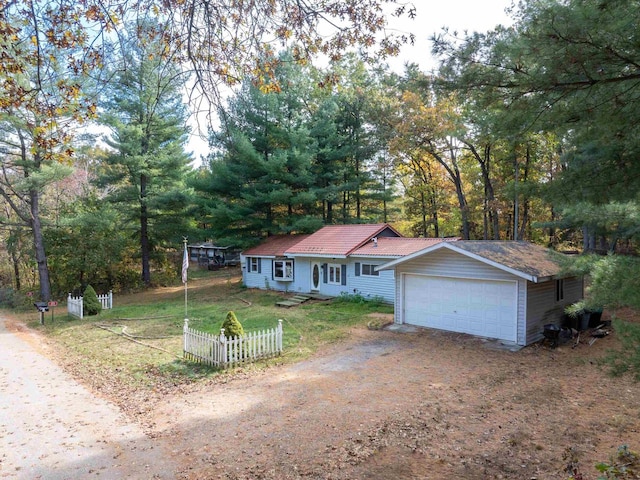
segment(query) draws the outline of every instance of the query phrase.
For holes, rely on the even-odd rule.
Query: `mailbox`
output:
[[[35,302],[34,305],[38,310],[40,313],[49,311],[48,303],[46,302]]]

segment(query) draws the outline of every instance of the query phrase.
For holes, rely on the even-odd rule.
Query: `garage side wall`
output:
[[[394,318],[395,323],[404,323],[404,310],[397,307],[403,305],[403,294],[402,290],[403,274],[416,274],[484,280],[496,280],[517,281],[518,285],[517,316],[517,344],[525,345],[526,333],[525,311],[527,294],[526,281],[509,273],[453,251],[441,249],[397,266],[395,272],[396,295]]]
[[[583,298],[583,281],[581,277],[572,277],[563,280],[563,298],[556,301],[556,280],[551,280],[540,284],[529,283],[528,288],[527,311],[527,326],[526,330],[527,340],[527,344],[539,341],[543,338],[543,329],[545,324],[554,324],[560,326],[565,308]]]

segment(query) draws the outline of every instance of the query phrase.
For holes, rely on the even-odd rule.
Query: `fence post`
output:
[[[223,327],[221,330],[220,336],[221,354],[221,358],[220,360],[224,367],[225,369],[227,366],[227,351],[226,338],[224,333],[225,329]]]
[[[183,333],[183,359],[185,356],[185,354],[188,350],[188,329],[189,321],[186,317],[184,320]]]
[[[279,318],[278,322],[277,335],[277,349],[278,353],[281,353],[283,348],[283,320]]]
[[[107,308],[112,309],[113,307],[113,293],[111,289],[109,292],[109,307]]]

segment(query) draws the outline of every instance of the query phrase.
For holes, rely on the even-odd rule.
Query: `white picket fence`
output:
[[[184,343],[183,355],[185,359],[216,367],[222,367],[226,368],[244,362],[250,362],[255,360],[279,355],[282,351],[283,332],[282,320],[278,320],[278,326],[272,329],[256,332],[251,332],[239,337],[226,337],[222,328],[219,336],[189,328],[187,319],[185,319],[183,334]]]
[[[68,313],[73,316],[83,319],[83,296],[73,296],[69,292],[67,300],[67,305]],[[106,294],[96,296],[100,302],[103,309],[113,309],[113,295],[111,290]]]

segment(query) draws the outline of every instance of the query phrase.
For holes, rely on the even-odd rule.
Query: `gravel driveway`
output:
[[[9,333],[0,319],[0,479],[143,479],[160,478],[189,480],[401,480],[460,478],[467,480],[512,479],[558,480],[568,478],[569,467],[586,480],[596,480],[595,463],[609,460],[623,443],[636,452],[640,443],[640,384],[626,377],[610,378],[597,363],[617,342],[614,334],[592,344],[589,340],[552,349],[538,345],[515,352],[491,348],[491,342],[467,336],[423,329],[409,334],[353,328],[347,340],[331,344],[302,362],[220,376],[150,398],[123,398],[116,388],[110,402],[85,389],[37,350],[42,346],[29,332]],[[122,416],[122,410],[140,412],[132,424]],[[86,385],[97,385],[99,379],[91,377]]]
[[[114,405],[88,391],[38,351],[39,346],[29,333],[7,331],[6,318],[0,319],[0,479],[72,479],[175,478],[176,466],[171,463],[161,445],[145,436],[139,426],[128,422]]]

